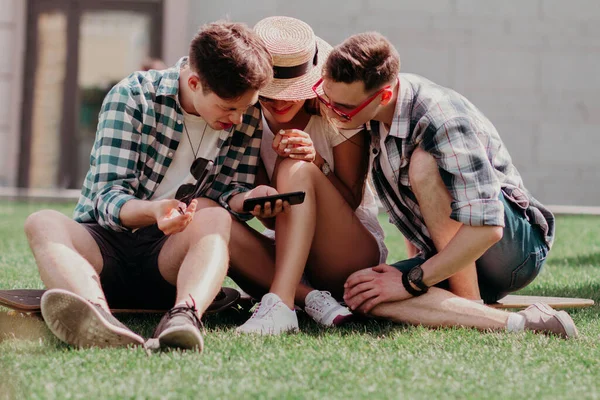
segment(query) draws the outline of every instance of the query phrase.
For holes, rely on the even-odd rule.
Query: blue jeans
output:
[[[538,226],[530,224],[521,208],[506,199],[501,192],[500,197],[504,204],[505,225],[502,239],[487,250],[476,262],[479,287],[482,298],[486,304],[494,303],[508,294],[526,286],[534,280],[540,272],[544,264],[549,251],[549,246],[545,243],[542,231]],[[405,273],[412,268],[425,262],[423,258],[417,257],[397,262],[390,265]],[[446,289],[450,288],[447,280],[435,285]]]

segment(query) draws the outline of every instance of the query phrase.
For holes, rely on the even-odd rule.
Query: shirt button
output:
[[[182,120],[177,120],[177,124],[180,125],[182,124]]]
[[[170,157],[174,156],[173,155],[173,152],[169,152],[168,155]]]
[[[375,148],[373,148],[372,151],[372,153],[376,155],[378,152],[379,151]]]

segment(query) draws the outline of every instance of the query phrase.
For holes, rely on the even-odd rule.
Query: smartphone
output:
[[[283,201],[287,201],[290,205],[294,205],[304,203],[305,193],[306,192],[300,191],[296,192],[292,192],[279,194],[270,196],[258,197],[250,199],[245,200],[243,204],[243,209],[245,212],[249,212],[253,210],[257,204],[264,208],[265,204],[269,202],[271,205],[271,209],[274,209],[276,200],[280,199]]]

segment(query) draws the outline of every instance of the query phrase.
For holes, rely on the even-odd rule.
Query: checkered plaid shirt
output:
[[[554,235],[554,216],[525,189],[520,175],[494,126],[476,107],[460,94],[412,74],[400,74],[400,91],[392,126],[383,141],[394,176],[385,176],[381,167],[380,150],[382,134],[379,122],[373,120],[367,125],[372,137],[371,152],[373,156],[372,181],[382,203],[390,216],[390,220],[426,257],[435,254],[435,247],[425,224],[415,196],[410,187],[408,172],[409,159],[416,148],[420,147],[433,156],[437,162],[442,178],[452,198],[450,218],[469,226],[504,226],[504,208],[499,196],[501,190],[507,200],[517,205],[532,224],[538,225],[544,234],[546,243],[551,246]],[[400,197],[394,189],[394,185],[399,189]]]
[[[96,222],[102,226],[117,231],[126,230],[119,217],[121,207],[130,199],[150,200],[172,161],[182,136],[184,119],[178,99],[180,66],[188,60],[184,57],[172,68],[162,71],[136,72],[120,82],[107,94],[101,109],[95,142],[90,156],[90,168],[85,179],[79,201],[74,212],[74,219],[79,222]],[[233,212],[228,205],[228,200],[236,194],[247,191],[253,187],[259,158],[262,133],[260,110],[255,105],[247,110],[242,123],[233,127],[230,135],[221,135],[218,141],[219,152],[214,165],[198,195],[213,199],[241,219],[247,219],[249,215],[241,215]]]

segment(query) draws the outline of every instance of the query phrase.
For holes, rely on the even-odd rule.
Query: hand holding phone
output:
[[[265,196],[246,199],[243,204],[243,210],[246,212],[252,212],[257,205],[261,206],[261,209],[265,209],[265,208],[268,203],[271,210],[275,209],[277,200],[281,200],[283,202],[287,201],[290,205],[294,205],[303,203],[305,196],[305,192],[301,191],[297,191],[299,192],[294,192],[278,194],[269,196]]]

